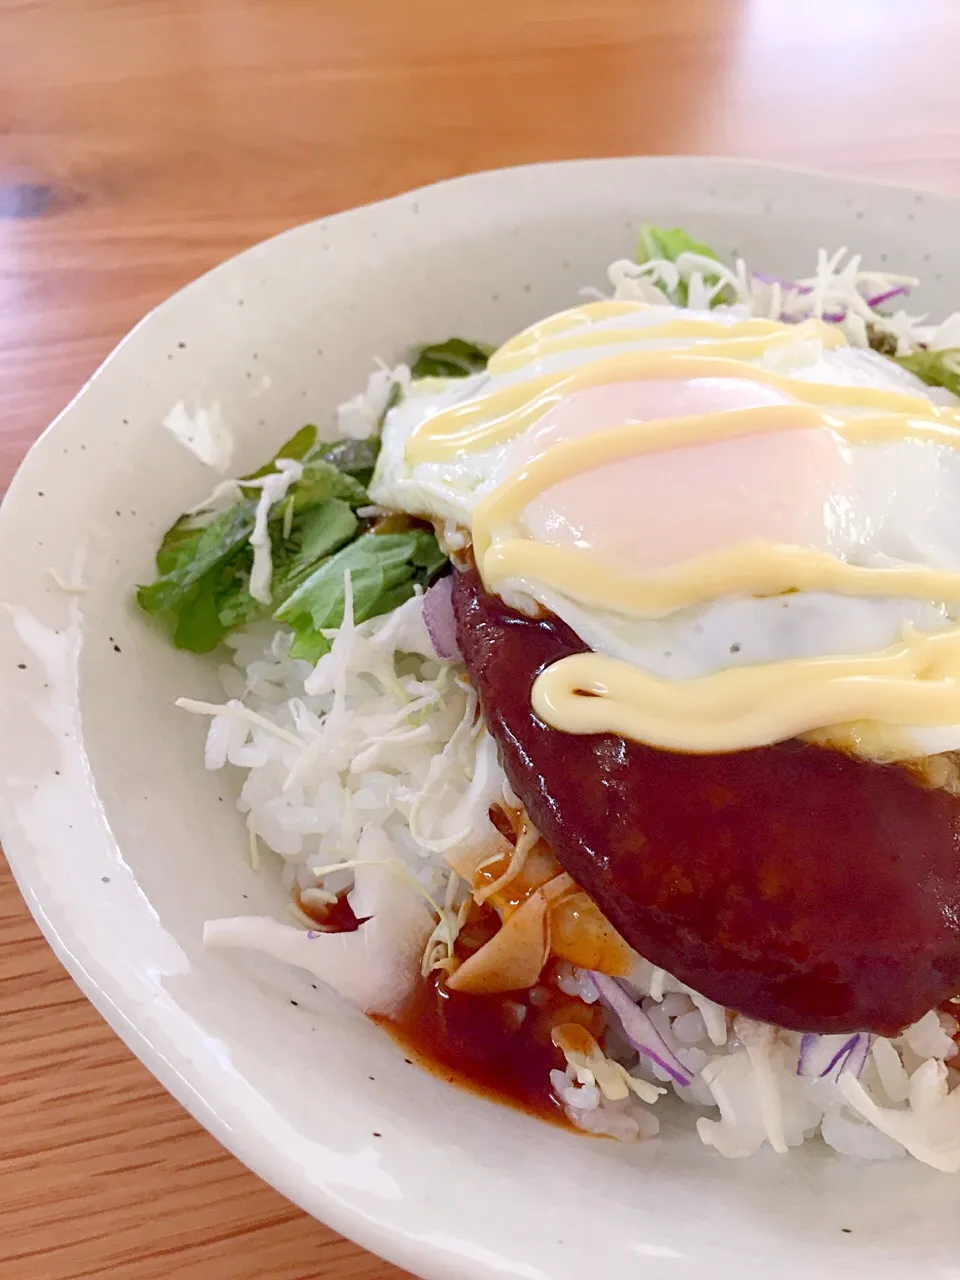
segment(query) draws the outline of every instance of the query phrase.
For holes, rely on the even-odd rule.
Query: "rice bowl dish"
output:
[[[182,648],[208,653],[225,644],[222,704],[184,700],[184,710],[209,717],[205,766],[245,770],[241,799],[254,863],[281,875],[290,895],[288,918],[236,917],[207,924],[208,947],[256,949],[310,971],[442,1070],[486,1092],[587,1133],[642,1143],[658,1134],[658,1111],[675,1096],[705,1145],[730,1158],[822,1140],[837,1152],[884,1160],[910,1155],[949,1173],[960,1168],[952,999],[960,992],[959,889],[951,858],[958,823],[957,544],[948,520],[957,480],[956,320],[930,325],[905,310],[910,281],[825,253],[808,279],[778,281],[723,262],[681,233],[645,229],[637,256],[610,268],[611,297],[596,291],[496,348],[457,337],[419,350],[340,408],[335,442],[305,427],[259,473],[223,484],[170,529],[140,603]]]

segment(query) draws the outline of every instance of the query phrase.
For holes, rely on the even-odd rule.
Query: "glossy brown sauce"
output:
[[[448,990],[442,973],[420,980],[405,1007],[394,1019],[372,1014],[370,1019],[386,1031],[418,1065],[445,1081],[565,1127],[571,1127],[551,1090],[550,1070],[565,1068],[564,1055],[551,1043],[551,1029],[562,1023],[579,1023],[597,1037],[602,1033],[603,1013],[563,994],[552,984],[503,995],[470,995]],[[500,926],[498,913],[488,906],[474,906],[457,939],[458,958],[464,959],[487,943]],[[321,928],[333,932],[353,932],[362,924],[351,909],[346,894],[339,895],[335,903],[309,906],[298,899],[298,908]]]
[[[597,1036],[603,1016],[597,1009],[562,994],[558,989],[543,985],[507,995],[468,995],[447,990],[441,977],[434,976],[420,982],[407,1006],[396,1019],[374,1018],[419,1065],[448,1082],[565,1127],[571,1127],[551,1090],[550,1070],[565,1068],[564,1055],[551,1043],[551,1029],[562,1022],[577,1022]]]
[[[634,950],[718,1003],[763,1021],[801,1031],[895,1034],[960,989],[960,799],[942,789],[926,787],[906,769],[861,761],[824,748],[793,742],[728,754],[696,755],[659,750],[610,734],[573,735],[552,729],[537,718],[531,707],[531,686],[544,667],[587,647],[559,618],[522,616],[484,590],[475,572],[457,573],[452,594],[460,648],[511,786],[559,862]]]
[[[300,911],[322,929],[331,932],[355,932],[359,927],[361,922],[353,912],[346,893],[340,893],[334,903],[318,905],[307,904],[301,898],[297,897],[297,905]]]

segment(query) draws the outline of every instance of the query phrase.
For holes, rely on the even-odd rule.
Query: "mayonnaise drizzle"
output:
[[[710,344],[711,351],[721,344],[725,353],[747,359],[761,355],[777,346],[790,344],[800,337],[815,337],[832,350],[846,343],[841,331],[821,321],[810,320],[790,331],[776,321],[752,319],[728,325],[708,320],[691,319],[627,329],[585,329],[581,326],[557,336],[547,335],[512,349],[508,342],[488,362],[488,371],[494,375],[511,372],[535,360],[563,352],[634,343],[640,338],[646,341],[687,340],[687,345],[708,339],[725,340]]]
[[[517,538],[492,546],[484,558],[481,575],[492,590],[508,581],[528,579],[541,582],[589,606],[644,619],[662,617],[677,610],[723,596],[745,594],[768,596],[794,591],[824,591],[856,596],[900,597],[939,601],[960,601],[960,573],[923,566],[897,565],[876,568],[849,564],[823,551],[755,539],[709,552],[648,576],[634,576],[610,564],[592,550],[570,549]]]
[[[423,421],[407,441],[408,463],[439,462],[506,443],[521,434],[560,400],[586,387],[643,379],[737,378],[772,386],[795,403],[611,426],[587,437],[559,441],[531,460],[477,504],[473,522],[474,555],[486,586],[492,590],[527,580],[542,583],[590,607],[648,619],[727,595],[814,591],[960,602],[960,574],[923,565],[864,566],[852,564],[817,549],[749,539],[642,577],[610,563],[589,548],[549,545],[522,536],[521,515],[528,504],[546,489],[584,472],[637,455],[769,432],[819,429],[861,445],[911,439],[960,449],[960,411],[936,405],[923,395],[879,387],[804,381],[749,362],[780,346],[812,338],[831,348],[846,345],[841,331],[816,320],[797,325],[754,319],[729,325],[696,316],[622,329],[598,327],[598,322],[651,311],[645,304],[611,301],[583,305],[543,321],[506,342],[488,363],[491,375],[513,372],[549,355],[604,347],[606,353],[571,370],[540,374],[477,396]],[[933,634],[907,633],[900,645],[872,654],[766,663],[687,680],[663,680],[619,659],[588,652],[563,659],[540,674],[533,688],[533,708],[546,723],[572,733],[613,732],[671,750],[714,752],[752,747],[851,722],[870,722],[890,729],[960,723],[960,634],[959,630]],[[675,346],[610,353],[609,347],[649,340],[670,340]]]
[[[670,750],[709,753],[754,747],[796,736],[814,726],[869,720],[892,726],[960,724],[960,629],[934,634],[909,633],[901,643],[886,650],[857,656],[790,660],[727,670],[690,680],[663,680],[620,660],[593,653],[574,655],[548,667],[533,684],[532,706],[541,719],[559,729],[575,733],[612,732]]]

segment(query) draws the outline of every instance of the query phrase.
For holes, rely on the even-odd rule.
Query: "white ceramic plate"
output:
[[[631,251],[638,220],[682,225],[724,254],[743,251],[756,266],[788,276],[808,268],[818,247],[856,246],[870,259],[924,277],[919,307],[941,314],[960,305],[960,206],[930,195],[711,159],[626,159],[534,166],[459,179],[293,230],[228,262],[160,306],[127,338],[28,456],[0,511],[0,659],[3,842],[27,902],[60,958],[120,1035],[185,1106],[249,1166],[310,1212],[401,1265],[437,1280],[613,1278],[778,1277],[957,1277],[959,1182],[907,1161],[868,1166],[833,1156],[817,1145],[781,1158],[768,1151],[744,1163],[727,1162],[669,1123],[664,1138],[636,1149],[578,1137],[446,1086],[412,1066],[382,1032],[295,973],[240,953],[206,954],[199,943],[204,917],[283,909],[278,885],[249,868],[231,780],[201,771],[204,724],[174,709],[174,697],[216,695],[212,665],[171,649],[140,621],[129,602],[133,584],[148,577],[157,538],[177,514],[207,493],[215,476],[163,424],[206,408],[235,442],[231,471],[249,471],[306,420],[328,421],[333,405],[363,384],[374,356],[393,359],[412,343],[459,332],[495,340],[574,299],[581,284],[603,284],[606,263]],[[55,584],[48,569],[89,588],[71,597]]]

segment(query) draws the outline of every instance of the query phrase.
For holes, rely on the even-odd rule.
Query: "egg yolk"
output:
[[[638,574],[660,571],[685,560],[755,538],[836,553],[850,537],[851,513],[856,509],[850,448],[830,431],[800,429],[752,435],[645,454],[596,467],[548,488],[525,507],[521,520],[528,537],[561,547],[588,549]],[[525,438],[524,454],[533,458],[555,444],[619,426],[701,414],[792,403],[781,391],[749,380],[700,378],[686,381],[634,381],[587,388],[563,399],[543,416]]]

